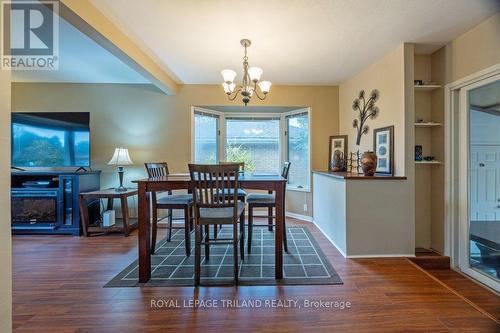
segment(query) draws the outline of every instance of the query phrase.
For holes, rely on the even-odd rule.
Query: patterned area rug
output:
[[[245,257],[243,261],[239,260],[240,265],[239,270],[239,285],[305,285],[328,284],[343,284],[341,279],[326,259],[323,253],[310,233],[306,228],[298,227],[287,228],[288,252],[284,252],[284,278],[281,282],[274,279],[274,232],[268,231],[267,227],[255,227],[252,244],[252,255],[246,254],[247,248],[245,243]],[[138,267],[137,260],[132,263],[105,285],[105,287],[169,286],[192,286],[194,279],[194,241],[192,241],[192,256],[185,257],[184,234],[183,230],[176,230],[170,243],[164,239],[157,244],[156,254],[152,256],[152,276],[149,282],[145,284],[138,283]],[[204,257],[204,249],[202,245],[201,285],[233,285],[233,266],[232,245],[212,245],[210,252],[210,257],[207,262]],[[219,231],[219,237],[224,238],[232,237],[232,228],[225,226]]]

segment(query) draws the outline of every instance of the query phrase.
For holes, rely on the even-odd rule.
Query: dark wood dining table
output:
[[[191,183],[189,174],[171,174],[167,176],[149,178],[132,181],[138,185],[138,200],[139,248],[139,282],[144,283],[150,280],[151,276],[151,257],[150,252],[151,242],[150,229],[151,231],[149,193],[154,192],[160,192],[172,190],[188,189],[191,187]],[[256,190],[274,191],[276,203],[275,252],[275,279],[283,279],[283,231],[285,214],[284,213],[284,199],[286,179],[278,175],[271,175],[244,173],[239,176],[238,183],[240,188]]]

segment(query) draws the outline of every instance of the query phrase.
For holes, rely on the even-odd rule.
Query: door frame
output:
[[[469,213],[468,186],[469,182],[468,169],[468,148],[469,132],[468,128],[467,91],[474,88],[487,84],[488,80],[494,81],[500,73],[500,63],[451,83],[445,86],[445,204],[445,214],[444,229],[445,233],[444,248],[445,255],[450,256],[452,268],[460,270],[482,283],[498,291],[500,285],[492,279],[468,267],[468,249]],[[461,242],[465,246],[460,246]]]

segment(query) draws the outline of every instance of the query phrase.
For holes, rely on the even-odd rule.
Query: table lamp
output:
[[[133,163],[129,155],[128,149],[124,148],[115,148],[114,154],[113,155],[111,159],[108,163],[108,165],[114,165],[118,166],[118,172],[120,184],[119,188],[115,188],[115,191],[120,192],[127,191],[127,190],[123,185],[124,166],[127,165],[132,165]]]

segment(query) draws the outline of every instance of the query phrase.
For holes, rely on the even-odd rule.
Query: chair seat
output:
[[[237,193],[238,196],[247,196],[247,195],[246,191],[240,188],[238,188]],[[233,189],[229,189],[229,194],[233,194],[234,192],[234,190]],[[224,193],[228,193],[228,190],[226,189],[225,188]]]
[[[237,195],[240,200],[244,200],[245,197],[246,199],[247,193],[243,189],[239,188],[238,187],[237,194]],[[224,189],[222,193],[223,193],[228,196],[232,196],[234,192],[234,190],[232,189]],[[214,195],[215,197],[215,192]]]
[[[200,214],[199,221],[200,224],[233,224],[233,207],[223,207],[221,208],[200,208],[199,213]],[[237,208],[238,212],[237,214],[238,218],[244,211],[246,205],[242,202],[237,202],[238,206]]]
[[[179,205],[186,204],[184,205],[192,204],[193,202],[193,196],[190,194],[180,194],[176,195],[168,195],[162,196],[157,198],[157,204],[160,205],[167,205],[171,204],[172,205]]]
[[[260,204],[258,203],[267,204],[271,204],[275,203],[275,195],[273,194],[255,193],[251,193],[247,195],[246,200],[248,204]]]

